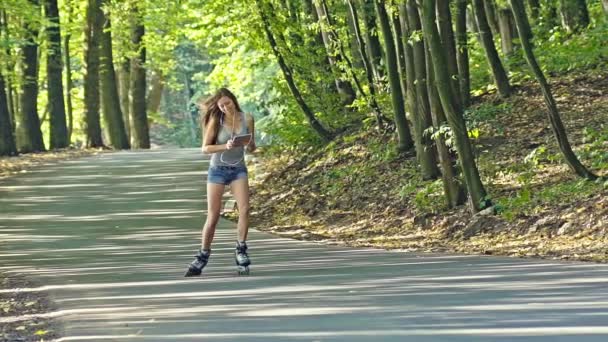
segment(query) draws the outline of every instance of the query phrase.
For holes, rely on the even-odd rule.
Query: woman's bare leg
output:
[[[237,203],[239,214],[238,222],[237,227],[237,238],[239,242],[246,241],[248,233],[249,223],[249,187],[247,178],[242,178],[237,180],[236,180],[231,183],[231,191]]]
[[[223,194],[225,186],[223,184],[207,183],[207,218],[202,231],[202,250],[210,250],[211,244],[213,240],[217,224],[219,220]]]

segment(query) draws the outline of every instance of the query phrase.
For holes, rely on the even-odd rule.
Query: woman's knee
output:
[[[250,210],[250,206],[247,202],[247,204],[240,204],[242,205],[238,206],[239,214],[242,215],[249,215]]]

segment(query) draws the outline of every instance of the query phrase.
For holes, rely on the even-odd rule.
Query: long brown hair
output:
[[[220,121],[223,114],[219,107],[217,103],[221,98],[225,96],[230,98],[233,102],[238,112],[242,112],[239,104],[235,96],[231,91],[226,88],[222,87],[215,94],[208,98],[204,100],[201,104],[201,108],[204,114],[202,121],[202,125],[203,133],[206,132],[206,128],[211,118],[216,118],[216,125],[213,130],[213,144],[215,144],[219,130]]]

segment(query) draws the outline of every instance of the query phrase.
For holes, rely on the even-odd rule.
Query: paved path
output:
[[[608,338],[608,267],[601,265],[488,257],[410,254],[369,249],[346,249],[284,239],[253,231],[250,236],[250,254],[254,263],[251,277],[237,277],[232,257],[235,229],[231,222],[221,221],[211,261],[202,278],[184,279],[182,275],[197,246],[205,208],[204,181],[206,162],[197,150],[174,150],[170,151],[124,152],[68,161],[0,183],[0,271],[28,273],[43,285],[38,291],[48,291],[57,303],[57,315],[65,326],[63,341],[397,341],[604,341]]]

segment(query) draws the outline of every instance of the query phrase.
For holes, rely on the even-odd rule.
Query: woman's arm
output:
[[[219,123],[216,118],[212,117],[209,121],[205,128],[205,132],[202,146],[202,150],[204,154],[209,154],[226,151],[232,148],[232,142],[230,139],[227,144],[220,144],[222,145],[213,144],[216,139],[214,135],[216,133],[214,129]]]
[[[251,139],[248,145],[247,146],[247,151],[249,152],[253,152],[256,150],[255,135],[255,126],[253,116],[249,113],[247,113],[247,122],[249,133],[251,133],[252,134]]]

